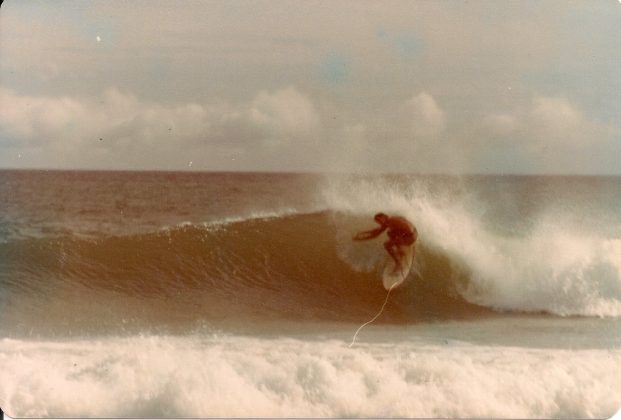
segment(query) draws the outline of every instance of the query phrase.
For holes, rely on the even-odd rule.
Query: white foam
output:
[[[189,221],[184,221],[172,226],[166,226],[161,228],[160,231],[169,232],[174,229],[193,227],[200,227],[205,228],[210,231],[215,231],[223,229],[232,224],[254,220],[272,220],[277,218],[290,216],[298,214],[305,214],[310,212],[301,212],[294,208],[283,208],[276,211],[256,211],[241,215],[224,217],[217,219],[196,223]]]
[[[211,229],[218,229],[222,227],[236,223],[253,220],[270,220],[294,215],[300,213],[297,209],[291,208],[284,208],[277,211],[259,211],[251,212],[242,216],[231,216],[211,221],[203,222],[201,226]]]
[[[0,368],[3,373],[0,385],[0,406],[12,417],[406,417],[567,418],[609,417],[621,406],[621,350],[551,350],[508,347],[442,346],[409,343],[360,345],[350,349],[345,341],[310,342],[287,339],[265,340],[235,337],[178,337],[144,336],[129,338],[112,338],[93,341],[31,342],[5,339],[0,342]]]
[[[420,241],[428,247],[441,251],[449,257],[457,270],[468,273],[470,283],[458,291],[469,301],[498,309],[526,311],[545,311],[561,315],[621,316],[621,239],[579,229],[551,215],[540,219],[535,227],[529,230],[523,229],[523,236],[511,237],[488,231],[480,214],[471,208],[467,209],[462,200],[465,196],[431,194],[423,183],[415,183],[406,188],[375,180],[335,183],[325,188],[324,198],[331,209],[356,214],[372,214],[379,211],[404,215],[414,222],[419,232]]]

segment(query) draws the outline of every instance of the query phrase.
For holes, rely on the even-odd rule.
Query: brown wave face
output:
[[[0,246],[7,276],[0,280],[17,294],[24,296],[31,305],[44,307],[47,319],[55,313],[66,323],[77,322],[74,318],[84,318],[84,322],[104,323],[109,319],[144,318],[152,322],[168,322],[205,320],[211,322],[249,322],[256,319],[360,322],[374,316],[387,296],[380,279],[384,252],[381,238],[363,243],[350,241],[356,230],[372,227],[367,219],[359,219],[327,212],[313,214],[250,220],[214,226],[186,226],[148,234],[106,237],[96,240],[79,239],[74,237],[51,239],[31,239]],[[430,250],[422,241],[416,251],[420,253],[422,278],[411,273],[404,284],[391,292],[390,299],[378,323],[403,323],[483,315],[491,311],[465,302],[456,292],[457,285],[468,282],[467,274],[456,271],[447,256]]]

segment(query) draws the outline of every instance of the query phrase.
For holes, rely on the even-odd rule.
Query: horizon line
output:
[[[27,172],[99,172],[122,173],[172,173],[197,174],[201,173],[208,174],[229,174],[233,173],[244,174],[304,175],[380,176],[397,176],[401,175],[416,176],[445,177],[474,177],[481,176],[534,177],[621,177],[621,174],[573,173],[515,173],[511,172],[503,173],[481,172],[459,173],[423,172],[389,172],[375,171],[371,172],[351,171],[346,172],[310,170],[230,170],[202,169],[198,170],[176,169],[106,169],[98,168],[94,169],[82,168],[6,168],[0,167],[0,172],[18,171]]]

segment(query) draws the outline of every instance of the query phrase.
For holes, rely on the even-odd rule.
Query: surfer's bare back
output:
[[[374,220],[381,225],[375,229],[359,233],[353,237],[354,240],[369,240],[377,237],[386,230],[389,238],[384,244],[386,250],[394,260],[396,264],[396,269],[400,269],[401,263],[402,253],[399,248],[402,246],[412,246],[413,250],[418,236],[416,228],[406,219],[400,216],[394,216],[390,217],[383,213],[378,213],[374,216]]]

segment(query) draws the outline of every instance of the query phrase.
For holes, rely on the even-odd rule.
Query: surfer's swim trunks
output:
[[[415,229],[413,232],[401,230],[394,231],[388,232],[389,237],[394,240],[396,240],[399,244],[406,245],[410,245],[415,242],[417,238],[417,233]]]

